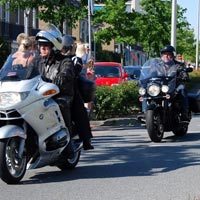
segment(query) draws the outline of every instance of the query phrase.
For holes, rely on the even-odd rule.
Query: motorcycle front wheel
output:
[[[9,138],[1,140],[0,141],[0,176],[2,180],[8,184],[15,184],[20,182],[20,181],[23,177],[26,171],[26,164],[27,164],[25,152],[25,150],[21,158],[19,155],[19,147],[21,139],[18,137],[12,137],[14,138]]]
[[[151,140],[151,141],[156,142],[161,142],[162,139],[164,134],[164,128],[162,123],[161,122],[161,117],[159,113],[160,112],[157,112],[153,110],[147,110],[146,115],[146,126],[148,134]]]

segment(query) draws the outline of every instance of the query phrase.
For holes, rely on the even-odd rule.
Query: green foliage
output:
[[[141,3],[143,11],[144,11],[142,15],[138,17],[137,21],[137,25],[141,27],[139,35],[140,35],[139,42],[144,49],[149,55],[151,57],[159,56],[161,48],[166,45],[170,44],[171,26],[171,1],[149,0],[142,0]],[[191,58],[193,61],[192,56],[195,48],[194,41],[194,37],[193,30],[189,26],[188,22],[184,16],[186,10],[177,5],[177,52],[186,56],[184,57]]]
[[[133,12],[128,14],[125,9],[125,0],[104,0],[105,5],[102,10],[97,12],[94,17],[94,24],[108,24],[104,28],[98,31],[95,35],[96,40],[102,43],[108,43],[114,38],[116,43],[122,43],[130,45],[135,44],[139,44],[143,47],[144,51],[148,53],[149,57],[154,57],[159,56],[161,48],[166,45],[170,44],[171,26],[171,1],[165,0],[162,1],[158,0],[141,0],[142,13],[137,13]],[[179,54],[183,54],[185,59],[194,62],[195,58],[195,45],[194,32],[191,28],[184,15],[186,10],[177,5],[177,51]]]
[[[5,41],[4,40],[4,39],[0,37],[0,68],[1,68],[6,60],[6,59],[8,56],[10,52],[9,44]]]
[[[171,4],[169,1],[151,0],[142,0],[141,3],[142,8],[143,12],[142,13],[137,19],[137,24],[140,28],[140,32],[139,33],[140,37],[138,42],[139,42],[146,52],[148,53],[149,57],[154,57],[159,56],[160,49],[167,44],[169,44],[171,28],[171,12],[170,10]]]
[[[94,110],[94,114],[96,118],[96,119],[100,120],[101,119],[105,119],[115,117],[119,117],[128,115],[132,114],[139,109],[138,92],[138,87],[136,83],[131,81],[130,82],[126,82],[122,84],[110,87],[111,86],[103,86],[97,87],[96,94],[96,101]]]
[[[105,2],[105,6],[100,10],[95,13],[94,20],[94,24],[100,24],[105,25],[103,29],[99,30],[95,35],[95,37],[98,42],[110,44],[109,43],[113,38],[118,43],[135,44],[137,40],[137,35],[138,31],[135,25],[135,21],[134,20],[138,14],[134,11],[130,13],[126,13],[126,6],[125,4],[126,0],[108,0],[106,1]]]
[[[195,57],[196,53],[195,52],[196,50],[194,36],[194,30],[189,29],[189,27],[185,27],[185,28],[177,30],[177,54],[182,54],[184,58],[184,60],[192,62],[195,62],[196,56]]]
[[[134,11],[130,13],[126,12],[126,4],[127,0],[95,0],[96,3],[103,3],[106,5],[100,10],[95,12],[95,15],[92,17],[93,21],[93,26],[104,26],[104,27],[95,32],[95,42],[104,43],[108,44],[114,39],[116,43],[127,45],[133,45],[137,44],[143,47],[144,51],[148,53],[149,57],[159,56],[160,49],[165,45],[170,43],[171,25],[171,1],[167,0],[141,0],[141,4],[142,10],[140,14]],[[87,17],[87,8],[88,0],[81,0],[79,5],[72,3],[76,1],[64,0],[23,0],[19,1],[9,0],[0,0],[0,5],[4,5],[9,2],[9,9],[14,10],[19,8],[23,9],[30,8],[40,8],[40,12],[38,13],[38,17],[46,22],[49,22],[57,25],[62,31],[62,25],[65,20],[70,28],[75,27],[76,21]],[[177,53],[183,54],[185,59],[194,62],[195,60],[195,45],[194,32],[191,28],[184,15],[187,10],[178,6],[177,11]],[[123,56],[123,52],[121,52],[121,59]]]
[[[38,12],[38,18],[45,21],[46,22],[52,23],[56,25],[61,28],[64,21],[65,20],[67,20],[67,23],[69,27],[75,27],[75,24],[78,19],[81,19],[87,16],[87,10],[85,6],[88,3],[84,0],[80,0],[80,4],[72,4],[70,0],[25,0],[21,1],[7,0],[0,0],[0,5],[4,5],[7,3],[9,3],[11,11],[19,8],[23,9],[30,8],[30,9],[35,8],[40,8],[40,12]]]

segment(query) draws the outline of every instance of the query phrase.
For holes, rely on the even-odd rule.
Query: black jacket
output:
[[[61,55],[63,54],[53,52],[49,57],[48,59],[41,59],[40,63],[39,64],[39,71],[45,81],[51,82],[55,84],[59,87],[61,96],[62,95],[73,96],[74,94],[74,83],[75,77],[74,66],[71,58],[66,56]]]

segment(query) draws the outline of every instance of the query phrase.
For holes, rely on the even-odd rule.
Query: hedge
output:
[[[96,96],[94,106],[93,114],[93,118],[94,118],[98,120],[103,120],[109,118],[117,117],[121,117],[134,114],[136,112],[138,112],[140,105],[139,107],[140,104],[138,100],[138,87],[136,82],[132,81],[127,81],[122,84],[110,87],[111,86],[105,86],[97,87],[96,92]]]

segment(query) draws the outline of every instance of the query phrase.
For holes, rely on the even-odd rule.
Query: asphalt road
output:
[[[93,128],[94,139],[93,143],[95,147],[94,151],[83,152],[80,163],[75,170],[62,172],[58,169],[54,167],[46,167],[34,170],[29,170],[19,185],[8,185],[0,181],[0,200],[71,200],[196,200],[200,199],[200,122],[200,116],[195,116],[190,125],[188,134],[183,137],[176,137],[170,132],[165,134],[162,143],[155,143],[151,142],[144,127],[125,126],[105,127],[97,127]]]

